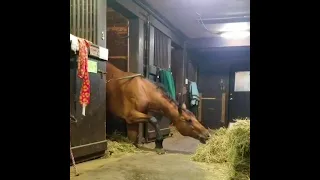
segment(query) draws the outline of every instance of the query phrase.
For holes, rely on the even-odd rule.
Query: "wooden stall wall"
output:
[[[108,35],[107,43],[109,51],[109,62],[110,62],[120,69],[124,71],[128,71],[128,51],[129,45],[128,47],[129,20],[116,11],[109,7],[107,11],[108,15],[107,24],[107,37]]]

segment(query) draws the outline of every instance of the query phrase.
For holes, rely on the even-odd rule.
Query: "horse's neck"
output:
[[[168,118],[173,120],[179,113],[178,114],[178,109],[177,105],[173,102],[166,98],[161,95],[160,96],[156,96],[157,98],[156,97],[153,101],[152,99],[154,106],[158,109],[163,112],[164,116],[166,116]]]
[[[112,64],[111,63],[107,63],[107,72],[111,72],[121,74],[125,72],[121,70],[116,67]]]
[[[119,69],[112,64],[111,63],[107,63],[107,67],[106,69],[107,75],[107,79],[119,78],[120,77],[126,76],[128,72],[125,72]]]
[[[111,78],[120,77],[127,76],[135,74],[136,73],[126,72],[119,69],[115,66],[112,64],[108,62],[107,64],[107,68],[106,69],[108,75],[109,73],[108,77]]]

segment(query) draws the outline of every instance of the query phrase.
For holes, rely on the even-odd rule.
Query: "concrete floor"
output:
[[[163,145],[167,153],[163,155],[159,155],[154,152],[146,151],[132,154],[128,154],[118,157],[103,158],[83,163],[77,165],[80,175],[75,177],[73,176],[74,172],[73,168],[70,169],[71,175],[71,180],[151,180],[223,180],[228,178],[224,175],[227,167],[218,164],[216,165],[201,163],[197,163],[190,160],[192,154],[199,143],[198,141],[188,137],[184,137],[179,134],[174,134],[173,137],[165,139]],[[153,143],[143,145],[144,148],[153,149],[155,144]]]
[[[195,152],[197,147],[200,143],[199,141],[190,137],[186,137],[181,135],[178,133],[174,133],[172,137],[170,137],[166,138],[163,142],[163,147],[167,152],[172,153],[193,154]],[[155,143],[147,143],[149,144],[144,144],[143,147],[150,149],[154,149],[155,145]]]
[[[71,176],[71,180],[215,180],[226,180],[227,178],[220,174],[228,168],[222,166],[218,167],[201,163],[197,163],[190,160],[190,155],[174,154],[169,153],[162,155],[158,155],[153,152],[145,152],[143,153],[131,154],[116,158],[101,159],[79,164],[77,169],[80,171],[80,175],[75,177]],[[71,173],[74,171],[71,168]]]

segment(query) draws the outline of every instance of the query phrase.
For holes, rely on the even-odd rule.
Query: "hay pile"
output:
[[[108,144],[108,149],[109,153],[107,153],[108,155],[108,157],[112,155],[120,155],[126,153],[132,153],[140,151],[137,147],[133,145],[133,144],[128,138],[121,135],[120,133],[115,132],[109,137]]]
[[[192,156],[192,160],[200,162],[213,163],[226,163],[229,167],[230,171],[227,172],[230,179],[250,179],[250,120],[247,119],[243,120],[237,120],[232,127],[228,128],[221,128],[213,132],[212,138],[204,145],[200,145],[197,150],[195,154]]]

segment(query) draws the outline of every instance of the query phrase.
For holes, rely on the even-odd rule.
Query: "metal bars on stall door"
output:
[[[95,0],[70,0],[70,33],[81,38],[84,38],[94,43],[92,44],[97,44],[97,1]]]
[[[154,28],[154,66],[155,66],[162,69],[166,69],[170,68],[171,50],[171,42],[169,37],[168,37],[158,29]]]

